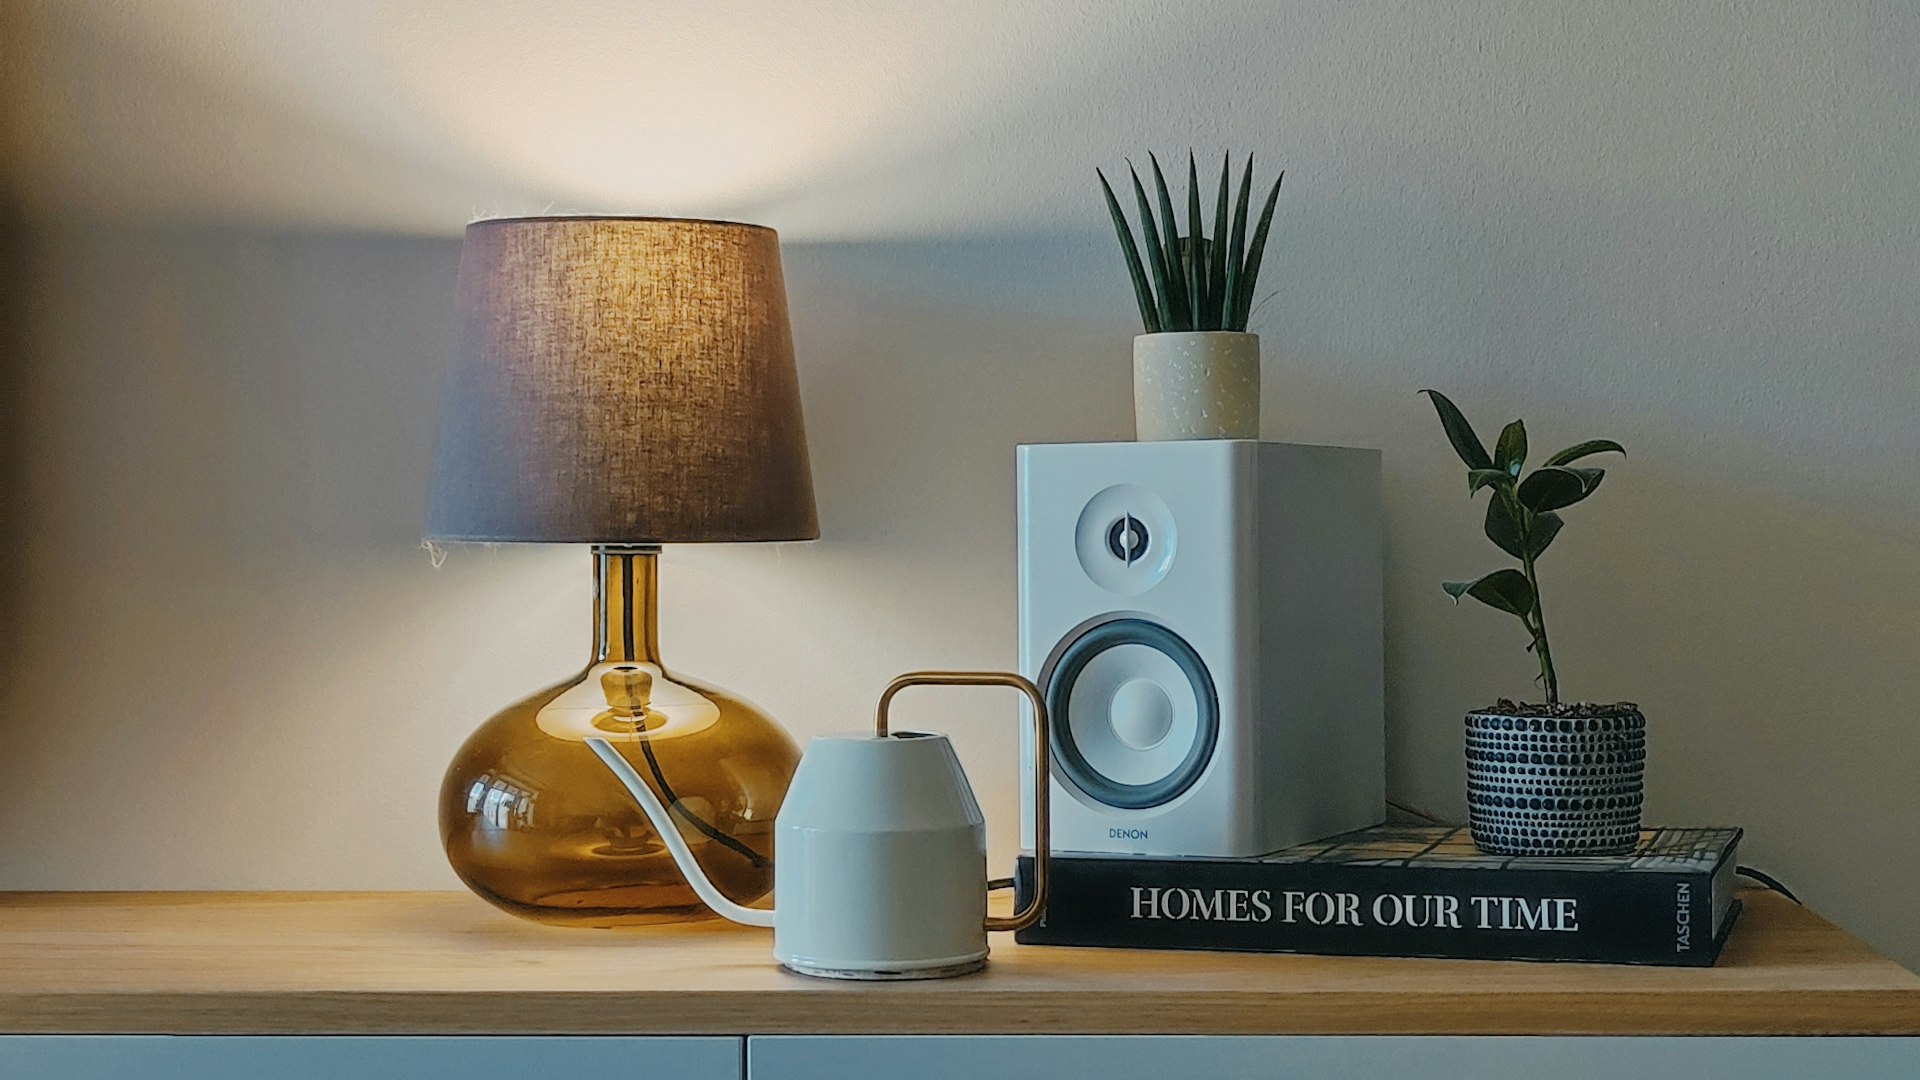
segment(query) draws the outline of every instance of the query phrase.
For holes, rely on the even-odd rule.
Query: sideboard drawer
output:
[[[470,1080],[476,1077],[591,1077],[600,1080],[739,1080],[744,1074],[744,1040],[733,1037],[630,1037],[172,1036],[0,1035],[0,1077],[12,1080],[248,1080]]]
[[[1920,1075],[1920,1039],[1892,1037],[1732,1037],[1306,1036],[1197,1037],[1187,1036],[782,1036],[751,1038],[747,1046],[750,1080],[982,1080],[1057,1080],[1092,1076],[1104,1080],[1165,1080],[1169,1077],[1207,1077],[1211,1080],[1355,1077],[1419,1080],[1486,1080],[1497,1077],[1535,1077],[1545,1080],[1793,1080],[1824,1076],[1860,1080],[1907,1080]]]

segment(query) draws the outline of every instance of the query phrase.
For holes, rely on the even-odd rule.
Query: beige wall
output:
[[[1460,711],[1529,686],[1522,634],[1503,615],[1449,605],[1436,582],[1498,565],[1419,387],[1447,388],[1485,428],[1524,414],[1539,446],[1608,434],[1631,450],[1542,565],[1556,650],[1571,695],[1639,700],[1653,721],[1652,819],[1746,825],[1747,858],[1909,965],[1917,962],[1920,650],[1920,334],[1916,15],[1894,5],[1557,5],[1533,3],[831,6],[810,23],[740,5],[263,5],[178,5],[25,4],[14,42],[31,83],[9,133],[8,195],[31,225],[10,230],[0,494],[11,557],[0,571],[0,887],[444,887],[432,797],[451,750],[491,707],[577,663],[586,643],[586,556],[570,549],[459,550],[437,571],[417,545],[461,224],[476,210],[663,209],[750,217],[782,228],[825,539],[813,545],[671,551],[664,569],[668,661],[752,695],[801,733],[858,724],[887,675],[912,666],[1013,663],[1012,449],[1018,442],[1125,436],[1130,305],[1089,170],[1149,147],[1249,148],[1290,168],[1263,310],[1267,437],[1383,447],[1389,500],[1389,790],[1407,804],[1461,812]],[[957,736],[1007,858],[1014,807],[1011,705],[904,702]]]

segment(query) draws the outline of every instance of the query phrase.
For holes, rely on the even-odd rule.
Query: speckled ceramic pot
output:
[[[1137,440],[1146,441],[1202,439],[1257,439],[1259,435],[1260,373],[1258,335],[1243,332],[1205,331],[1143,334],[1134,338],[1134,392]]]
[[[1469,814],[1472,838],[1480,850],[1501,855],[1550,856],[1615,854],[1631,850],[1639,839],[1644,786],[1646,721],[1638,710],[1628,706],[1601,715],[1549,718],[1512,715],[1491,709],[1468,713],[1465,724]]]

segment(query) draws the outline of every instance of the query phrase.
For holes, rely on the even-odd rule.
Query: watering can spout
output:
[[[774,910],[745,907],[730,900],[715,887],[699,865],[666,807],[633,767],[606,738],[588,737],[585,742],[621,783],[640,806],[680,870],[702,902],[722,917],[749,926],[770,927],[774,925]]]
[[[988,916],[985,821],[949,738],[935,733],[891,731],[887,708],[899,690],[914,686],[1002,686],[1018,688],[1030,701],[1033,746],[1048,746],[1046,702],[1037,687],[1018,675],[994,672],[918,672],[900,676],[882,693],[872,733],[826,734],[811,739],[774,821],[777,912],[737,905],[717,890],[696,861],[661,792],[672,798],[664,779],[656,792],[615,744],[619,736],[590,736],[584,740],[637,803],[699,898],[717,914],[741,924],[773,927],[773,956],[792,971],[829,978],[904,979],[945,977],[979,970],[988,957],[988,931],[1017,931],[1039,920],[1045,903],[1048,868],[1048,774],[1040,769],[1034,776],[1037,822],[1033,885],[1020,911],[1011,917]],[[633,740],[652,739],[648,673],[615,668],[603,681],[612,715],[635,726]],[[687,809],[676,802],[670,809],[684,816]]]

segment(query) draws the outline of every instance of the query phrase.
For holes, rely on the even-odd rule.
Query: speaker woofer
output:
[[[1063,774],[1088,797],[1108,806],[1126,809],[1142,809],[1162,805],[1178,797],[1200,779],[1213,755],[1220,731],[1220,710],[1216,688],[1201,655],[1186,641],[1166,626],[1139,618],[1106,617],[1070,632],[1053,650],[1041,672],[1040,685],[1052,717],[1051,736],[1053,756]],[[1090,664],[1103,655],[1123,646],[1141,646],[1173,664],[1187,680],[1194,710],[1188,750],[1171,770],[1146,783],[1132,783],[1113,778],[1090,761],[1074,731],[1073,692]],[[1115,741],[1135,745],[1122,736]]]

